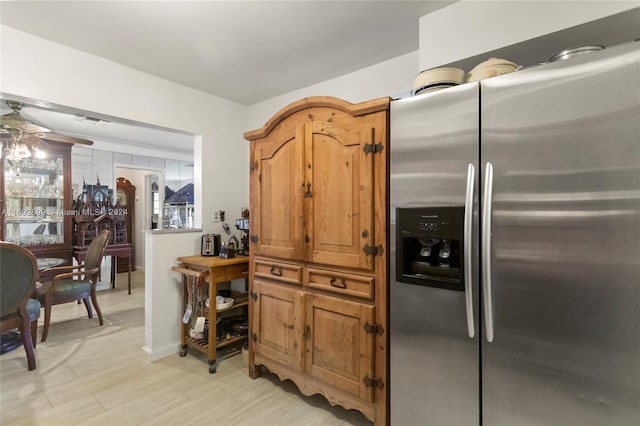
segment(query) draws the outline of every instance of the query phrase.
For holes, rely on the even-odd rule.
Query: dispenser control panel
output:
[[[396,213],[396,281],[406,283],[464,291],[463,255],[464,239],[463,223],[464,215],[464,207],[422,207],[420,208],[397,208]]]

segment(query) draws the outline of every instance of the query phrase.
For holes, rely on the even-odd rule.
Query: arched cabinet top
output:
[[[286,106],[280,110],[261,128],[244,133],[244,138],[250,141],[262,138],[266,136],[283,120],[297,112],[307,109],[321,107],[332,108],[344,112],[353,116],[358,116],[372,113],[388,109],[391,98],[385,97],[354,104],[336,97],[327,96],[305,97]]]

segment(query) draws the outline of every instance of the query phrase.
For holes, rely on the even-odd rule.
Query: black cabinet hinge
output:
[[[365,154],[372,153],[380,153],[383,151],[384,147],[380,142],[378,143],[366,144],[363,146],[363,150]]]
[[[380,389],[384,389],[384,384],[380,378],[371,378],[367,375],[363,380],[363,384],[364,383],[366,387],[375,387]]]
[[[252,291],[249,294],[251,298],[255,301],[259,298],[258,297],[257,293],[256,293]]]
[[[376,333],[374,334],[382,335],[384,332],[384,328],[379,324],[371,324],[367,322],[364,326],[364,329],[367,334],[371,334]]]
[[[256,235],[251,235],[250,240],[251,243],[257,243],[259,241],[259,237]]]
[[[252,332],[250,336],[253,341],[253,342],[257,342],[257,336],[256,334]]]
[[[374,246],[369,246],[367,243],[363,249],[363,250],[366,255],[382,255],[384,251],[382,245]]]

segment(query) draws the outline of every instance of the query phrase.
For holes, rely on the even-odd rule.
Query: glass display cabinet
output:
[[[0,223],[0,234],[3,240],[24,246],[38,257],[57,257],[71,261],[72,250],[71,243],[71,183],[70,174],[71,144],[63,143],[47,142],[47,151],[38,157],[32,156],[25,158],[13,158],[3,155],[0,162],[0,189],[0,208],[2,215]]]

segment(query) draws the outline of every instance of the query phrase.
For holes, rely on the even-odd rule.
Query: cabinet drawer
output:
[[[255,276],[265,278],[276,281],[297,285],[302,285],[302,266],[300,265],[269,261],[265,260],[255,260]]]
[[[304,283],[309,287],[367,299],[374,300],[374,277],[344,273],[335,271],[312,268],[307,268],[308,276]]]
[[[248,263],[244,263],[240,264],[236,264],[227,266],[225,272],[227,281],[238,279],[247,278],[248,274],[249,267]]]

